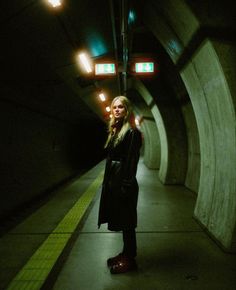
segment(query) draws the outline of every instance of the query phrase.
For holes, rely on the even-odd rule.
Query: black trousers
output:
[[[123,254],[131,258],[132,258],[136,257],[137,253],[136,233],[135,230],[135,229],[131,229],[127,230],[123,230]]]

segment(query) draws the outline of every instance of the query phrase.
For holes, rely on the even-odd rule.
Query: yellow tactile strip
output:
[[[25,265],[18,273],[8,286],[7,290],[36,290],[40,289],[57,260],[68,241],[71,236],[76,228],[94,197],[102,181],[103,173],[102,171],[99,175],[69,211],[53,231],[28,261]]]

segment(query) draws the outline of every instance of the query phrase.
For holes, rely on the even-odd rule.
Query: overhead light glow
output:
[[[103,103],[106,99],[106,98],[104,94],[105,93],[100,93],[99,96],[100,99]]]
[[[104,75],[115,74],[116,72],[115,68],[115,64],[113,63],[101,63],[99,64],[95,64],[95,75]]]
[[[132,10],[130,10],[128,16],[128,24],[130,24],[134,23],[136,19],[136,15],[134,11]]]
[[[62,2],[61,4],[61,0],[48,0],[48,1],[52,6],[53,7],[55,8],[61,6]]]
[[[140,116],[137,115],[134,120],[135,122],[136,127],[139,128],[140,128],[142,121],[143,123],[143,118],[144,117]]]
[[[140,125],[139,119],[136,117],[135,119],[135,123],[138,128]]]
[[[107,112],[110,112],[111,110],[109,106],[107,106],[106,109]]]
[[[154,63],[152,62],[137,62],[139,63],[135,63],[135,72],[138,73],[153,73],[154,71]]]
[[[83,65],[83,66],[87,73],[91,73],[92,71],[92,69],[88,58],[86,54],[84,53],[83,53],[79,54],[79,56],[80,60]]]

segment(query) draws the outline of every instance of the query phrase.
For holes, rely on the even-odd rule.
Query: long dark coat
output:
[[[108,152],[102,188],[100,203],[98,223],[99,228],[102,223],[108,223],[108,229],[112,231],[117,231],[135,228],[137,225],[137,204],[139,187],[136,178],[137,166],[139,158],[139,153],[142,142],[141,134],[138,129],[130,128],[125,134],[123,139],[114,147],[112,140],[108,146]]]

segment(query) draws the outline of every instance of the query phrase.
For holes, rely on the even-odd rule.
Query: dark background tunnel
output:
[[[1,160],[1,192],[3,195],[3,199],[1,203],[1,217],[4,221],[15,210],[21,210],[26,202],[33,201],[34,198],[46,194],[55,187],[80,174],[91,167],[96,164],[104,158],[103,146],[105,141],[106,128],[103,122],[99,120],[84,120],[83,123],[76,124],[64,121],[44,114],[14,103],[1,102],[1,131],[2,135],[1,148],[2,155]]]

